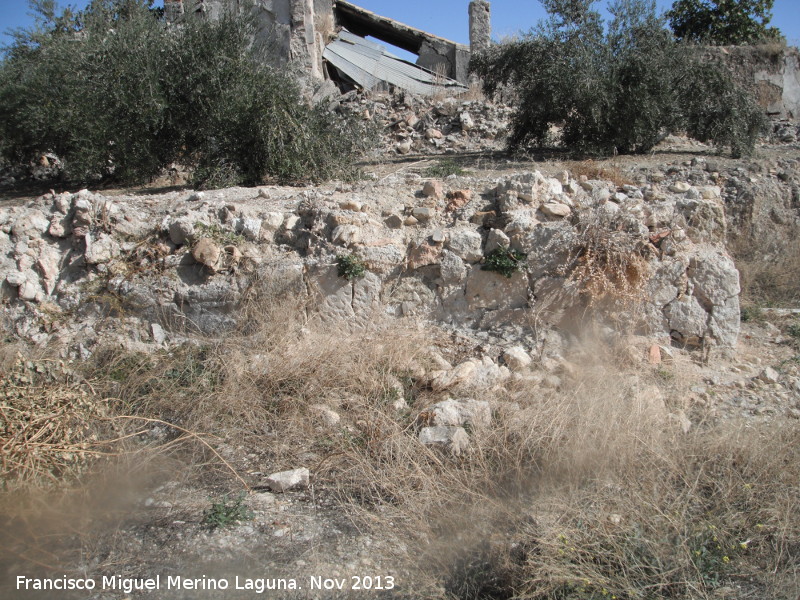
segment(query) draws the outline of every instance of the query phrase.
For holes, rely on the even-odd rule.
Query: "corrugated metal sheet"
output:
[[[372,89],[384,82],[419,95],[433,95],[444,88],[455,93],[466,91],[466,87],[452,79],[438,77],[433,73],[391,54],[381,45],[344,30],[332,42],[327,45],[323,53],[323,58],[346,76],[365,89]]]

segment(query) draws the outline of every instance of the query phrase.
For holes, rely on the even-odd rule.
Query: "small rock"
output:
[[[319,417],[324,424],[330,427],[338,426],[342,418],[339,414],[327,406],[323,405],[315,405],[311,407]]]
[[[398,143],[396,146],[396,151],[400,154],[404,155],[410,153],[412,148],[412,143],[410,140],[406,140],[406,141]]]
[[[14,287],[19,287],[23,285],[27,280],[27,276],[22,272],[18,271],[14,271],[6,274],[6,280],[8,284]]]
[[[340,243],[345,246],[349,247],[357,243],[361,240],[361,231],[359,227],[355,225],[339,225],[333,230],[331,240],[334,243]]]
[[[452,426],[459,427],[467,425],[474,427],[488,426],[491,421],[491,410],[488,402],[469,399],[459,400],[448,399],[437,403],[426,409],[420,414],[419,421],[432,426]]]
[[[654,344],[649,347],[648,353],[648,357],[649,363],[654,365],[662,363],[661,352],[661,348],[656,344]]]
[[[194,225],[192,221],[188,219],[180,219],[169,223],[169,238],[176,246],[180,246],[186,244],[188,240],[192,237],[195,231]]]
[[[450,211],[454,211],[464,206],[470,202],[472,198],[472,191],[468,189],[460,189],[452,191],[447,194],[448,201],[447,210]]]
[[[441,391],[459,385],[466,384],[473,379],[477,368],[476,361],[469,360],[460,364],[453,369],[442,373],[433,379],[431,386],[434,391]]]
[[[235,230],[243,236],[249,241],[259,241],[261,232],[262,224],[261,219],[244,217],[237,220],[235,226]]]
[[[522,346],[514,346],[507,349],[503,354],[503,359],[506,365],[513,371],[523,370],[527,368],[532,364],[532,359]]]
[[[568,205],[560,203],[552,202],[543,204],[540,209],[544,215],[561,218],[567,217],[571,214],[572,210]]]
[[[425,182],[423,186],[422,192],[424,196],[428,197],[432,197],[438,199],[442,199],[444,196],[443,187],[441,182],[436,180],[430,180]]]
[[[384,220],[384,224],[388,227],[392,229],[399,229],[403,224],[403,220],[401,216],[394,214],[389,216]]]
[[[266,483],[272,491],[281,493],[292,490],[309,488],[309,472],[307,468],[300,468],[292,470],[274,473],[267,477]]]
[[[676,182],[669,186],[669,191],[676,193],[684,193],[688,192],[691,187],[690,183],[684,182]]]
[[[458,456],[469,447],[469,438],[464,428],[460,427],[440,426],[434,427],[425,427],[420,430],[418,437],[419,441],[425,445],[444,448],[450,451],[454,455]]]
[[[771,367],[766,367],[757,378],[762,381],[769,384],[773,384],[778,383],[780,378],[780,374],[776,370]]]
[[[429,207],[415,207],[412,212],[412,216],[419,222],[425,222],[431,219],[434,213],[433,209]]]
[[[441,230],[436,229],[431,236],[431,240],[435,243],[439,244],[444,243],[447,238],[446,234]]]
[[[460,228],[451,230],[447,246],[447,248],[456,255],[467,262],[476,262],[481,260],[483,256],[482,247],[482,238],[480,234],[472,229],[464,228]]]
[[[151,323],[150,328],[151,336],[154,342],[158,344],[162,344],[166,339],[166,333],[164,329],[160,325],[156,323]]]
[[[30,279],[26,279],[18,288],[18,294],[20,299],[27,301],[35,301],[38,299],[42,299],[42,290],[35,282]]]
[[[683,410],[680,410],[675,413],[670,413],[669,418],[678,424],[681,428],[682,432],[686,434],[691,430],[692,424],[690,420]]]
[[[211,238],[200,238],[192,251],[192,255],[196,262],[203,265],[212,270],[215,270],[220,258],[221,250]]]
[[[362,203],[356,200],[350,199],[340,203],[339,207],[343,210],[348,210],[356,212],[360,212],[363,206]]]
[[[487,237],[485,248],[485,252],[488,254],[494,250],[500,248],[508,249],[510,243],[510,239],[502,230],[496,229],[491,229]]]
[[[103,233],[94,241],[90,233],[85,236],[86,244],[85,259],[87,264],[97,265],[107,263],[119,256],[120,250],[120,246],[110,235]]]
[[[274,232],[279,230],[283,224],[284,220],[284,214],[279,212],[269,212],[263,215],[262,226],[263,229],[269,232]]]
[[[192,202],[197,202],[202,200],[205,196],[205,192],[201,191],[194,191],[187,199],[187,201]]]

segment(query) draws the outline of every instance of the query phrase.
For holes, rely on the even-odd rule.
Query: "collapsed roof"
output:
[[[467,90],[466,86],[453,79],[439,75],[396,56],[390,53],[381,45],[354,34],[343,29],[334,40],[327,45],[323,53],[323,59],[336,69],[340,76],[365,89],[376,89],[384,83],[420,95],[433,95],[444,90],[451,93],[459,93]]]

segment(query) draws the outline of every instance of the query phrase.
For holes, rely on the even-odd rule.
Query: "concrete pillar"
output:
[[[290,4],[291,16],[291,61],[302,65],[312,77],[318,79],[322,79],[322,71],[321,48],[317,48],[316,38],[314,0],[291,0]]]
[[[469,5],[469,27],[470,49],[472,53],[477,53],[489,49],[491,38],[490,3],[486,0],[472,0]]]

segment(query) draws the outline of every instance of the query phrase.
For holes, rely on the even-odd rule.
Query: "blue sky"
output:
[[[468,0],[350,0],[362,7],[382,15],[396,19],[434,34],[462,43],[468,43],[468,17],[467,12]],[[491,2],[494,37],[510,36],[520,31],[527,31],[546,14],[537,0],[495,0]],[[797,0],[774,0],[772,25],[781,29],[791,45],[800,45],[800,13]],[[11,28],[26,26],[32,22],[26,0],[0,0],[0,30],[4,32]],[[73,6],[81,8],[87,4],[87,0],[74,0],[58,3],[62,6]],[[657,0],[658,9],[667,10],[671,5],[673,0]],[[10,39],[3,34],[1,42],[5,45]],[[605,6],[605,0],[600,0],[598,6]]]

